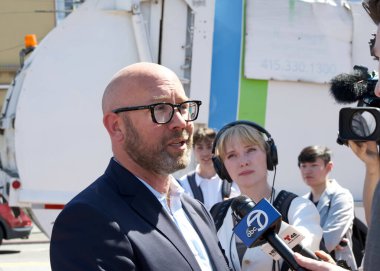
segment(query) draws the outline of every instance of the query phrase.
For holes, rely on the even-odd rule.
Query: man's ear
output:
[[[114,113],[110,112],[110,113],[105,114],[103,118],[103,123],[109,134],[112,140],[121,141],[119,140],[124,140],[123,123],[123,121],[121,117]]]

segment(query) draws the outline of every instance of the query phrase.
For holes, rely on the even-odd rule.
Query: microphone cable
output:
[[[271,195],[269,201],[272,205],[273,203],[275,199],[274,200],[275,192],[274,186],[275,184],[275,180],[276,176],[277,168],[278,167],[274,166],[273,177],[272,182],[272,186]]]

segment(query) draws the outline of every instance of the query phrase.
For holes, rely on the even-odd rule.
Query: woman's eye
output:
[[[228,156],[227,154],[227,159],[231,159],[231,158],[235,157],[235,154],[229,154]]]

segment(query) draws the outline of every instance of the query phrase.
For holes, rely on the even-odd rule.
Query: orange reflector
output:
[[[64,207],[64,205],[62,204],[45,204],[44,207],[46,209],[63,209]]]
[[[35,34],[30,34],[26,35],[24,39],[25,47],[25,48],[36,47],[38,43],[37,44],[37,39]]]
[[[21,182],[18,180],[14,180],[12,183],[12,188],[17,190],[18,189],[21,187]]]

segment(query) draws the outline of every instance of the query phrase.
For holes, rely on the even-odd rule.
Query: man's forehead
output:
[[[188,100],[186,96],[181,96],[175,94],[177,93],[172,93],[170,96],[170,94],[154,95],[152,97],[153,100],[158,100],[156,101],[165,100],[172,98],[178,99],[180,97],[180,99],[184,100]]]
[[[173,102],[173,100],[177,102],[178,101],[180,102],[188,100],[186,96],[185,92],[180,89],[169,88],[165,88],[158,85],[150,84],[142,84],[138,85],[133,90],[133,94],[132,96],[139,100],[143,99],[145,101],[157,102],[161,102],[168,101]],[[131,98],[131,92],[127,90],[124,94]]]
[[[156,102],[164,101],[168,101],[173,102],[174,100],[176,104],[177,103],[189,100],[187,96],[183,93],[183,96],[182,94],[175,91],[171,92],[173,93],[167,94],[155,95],[151,96],[153,101],[158,101]]]
[[[319,163],[324,163],[324,160],[322,158],[318,157],[316,157],[316,158],[310,161],[305,161],[300,163],[303,164]]]

